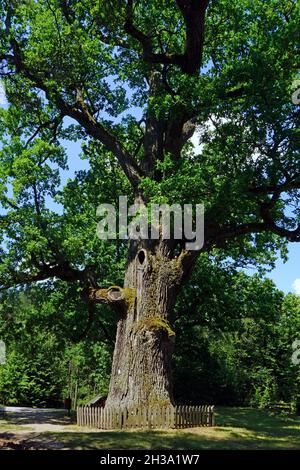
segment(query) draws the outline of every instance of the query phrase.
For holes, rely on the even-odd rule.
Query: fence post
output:
[[[171,409],[171,427],[174,428],[172,427],[176,428],[176,407],[172,406]]]
[[[211,426],[215,426],[215,419],[214,410],[214,406],[211,406]]]
[[[172,405],[160,407],[156,406],[149,407],[129,408],[131,409],[124,408],[114,409],[110,407],[93,407],[86,405],[76,407],[76,421],[78,426],[83,426],[101,429],[119,429],[128,428],[135,429],[176,428],[185,428],[199,426],[215,426],[214,405],[190,406],[172,406]]]

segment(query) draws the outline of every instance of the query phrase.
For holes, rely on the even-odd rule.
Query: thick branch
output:
[[[269,221],[270,222],[266,222],[248,223],[235,226],[229,226],[222,229],[217,235],[215,239],[214,245],[218,247],[222,247],[227,240],[233,239],[243,235],[254,233],[270,232],[280,236],[286,239],[291,242],[300,242],[300,224],[296,229],[292,230],[287,229],[283,227],[278,226],[275,222]]]
[[[118,286],[112,286],[108,288],[94,288],[90,289],[89,294],[90,300],[94,301],[94,302],[108,305],[114,309],[118,313],[123,315],[127,312],[129,307],[133,306],[133,302],[135,298],[136,292],[132,289],[126,288],[122,288]]]
[[[32,283],[49,279],[58,278],[68,282],[72,281],[81,280],[83,275],[83,271],[79,271],[70,267],[65,266],[65,267],[57,265],[51,266],[45,264],[36,272],[31,274],[29,273],[25,273],[15,272],[9,279],[4,282],[0,282],[1,286],[1,290],[3,290],[20,285],[27,285]]]
[[[185,52],[182,58],[183,59],[182,70],[191,75],[199,72],[202,61],[204,37],[205,17],[206,10],[210,0],[175,0],[178,6],[183,15],[186,27],[186,35]]]
[[[291,190],[296,189],[300,189],[300,174],[298,174],[293,177],[286,179],[286,181],[280,184],[268,184],[264,186],[254,186],[250,187],[249,191],[252,193],[257,194],[264,194],[282,192]]]
[[[47,263],[43,261],[39,261],[34,254],[31,254],[31,260],[34,270],[32,273],[14,271],[9,278],[6,274],[6,278],[3,282],[1,278],[0,282],[1,290],[5,290],[20,285],[28,285],[40,281],[57,278],[67,282],[79,281],[82,285],[84,289],[88,290],[91,288],[95,287],[96,283],[93,270],[93,266],[88,265],[84,269],[80,270],[73,267],[67,262],[63,260],[54,264]]]
[[[171,64],[179,66],[184,73],[191,75],[199,73],[200,67],[202,62],[204,35],[205,15],[209,0],[196,0],[178,1],[176,2],[183,16],[185,24],[186,32],[185,50],[183,54],[159,53],[155,53],[152,43],[151,38],[138,29],[134,24],[133,17],[133,0],[128,0],[127,5],[127,12],[124,30],[140,43],[143,49],[143,57],[146,62],[154,64],[162,64],[167,65]]]

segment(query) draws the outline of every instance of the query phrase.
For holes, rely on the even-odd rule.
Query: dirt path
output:
[[[49,435],[46,434],[49,432],[72,432],[77,433],[79,429],[69,416],[65,410],[57,409],[46,409],[19,407],[6,407],[0,409],[0,449],[42,449],[65,449],[64,444],[56,441],[52,441]]]
[[[75,424],[67,414],[66,410],[58,409],[43,409],[37,408],[15,407],[5,407],[0,409],[0,421],[8,426],[15,427],[21,426],[20,430],[16,430],[16,432],[26,432],[28,430],[36,432],[44,432],[51,431],[55,432],[64,431],[69,427]],[[0,433],[1,431],[1,423],[0,425]]]

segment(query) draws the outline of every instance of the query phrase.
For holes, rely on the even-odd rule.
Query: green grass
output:
[[[19,431],[23,430],[25,431],[29,431],[34,428],[32,428],[27,426],[26,427],[21,425],[11,424],[6,420],[0,420],[0,433],[3,431]]]
[[[300,417],[279,415],[266,410],[255,410],[243,408],[219,408],[216,415],[217,426],[213,428],[205,427],[181,430],[157,431],[113,431],[109,432],[101,431],[83,432],[78,428],[78,432],[74,432],[48,433],[44,435],[45,440],[62,443],[64,448],[77,449],[168,449],[185,450],[218,449],[300,449]]]
[[[13,438],[14,431],[26,431],[26,442],[31,442],[34,448],[63,449],[155,449],[190,450],[219,449],[300,449],[300,417],[275,413],[270,411],[245,408],[231,408],[219,407],[216,413],[216,424],[214,428],[204,427],[177,430],[137,431],[111,431],[91,430],[87,428],[81,428],[73,424],[67,425],[62,424],[60,432],[33,431],[29,423],[26,427],[21,424],[12,423],[7,420],[0,420],[0,436],[2,431],[9,431]]]

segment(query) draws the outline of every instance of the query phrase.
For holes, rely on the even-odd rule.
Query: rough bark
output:
[[[169,322],[178,289],[183,275],[182,262],[183,256],[172,258],[169,251],[162,242],[156,247],[137,246],[133,241],[129,253],[129,259],[125,277],[124,288],[113,287],[93,291],[95,300],[110,303],[119,315],[111,378],[107,401],[107,405],[112,406],[166,405],[173,402],[171,367],[172,354],[174,346],[175,334]],[[113,292],[117,298],[112,299]]]

